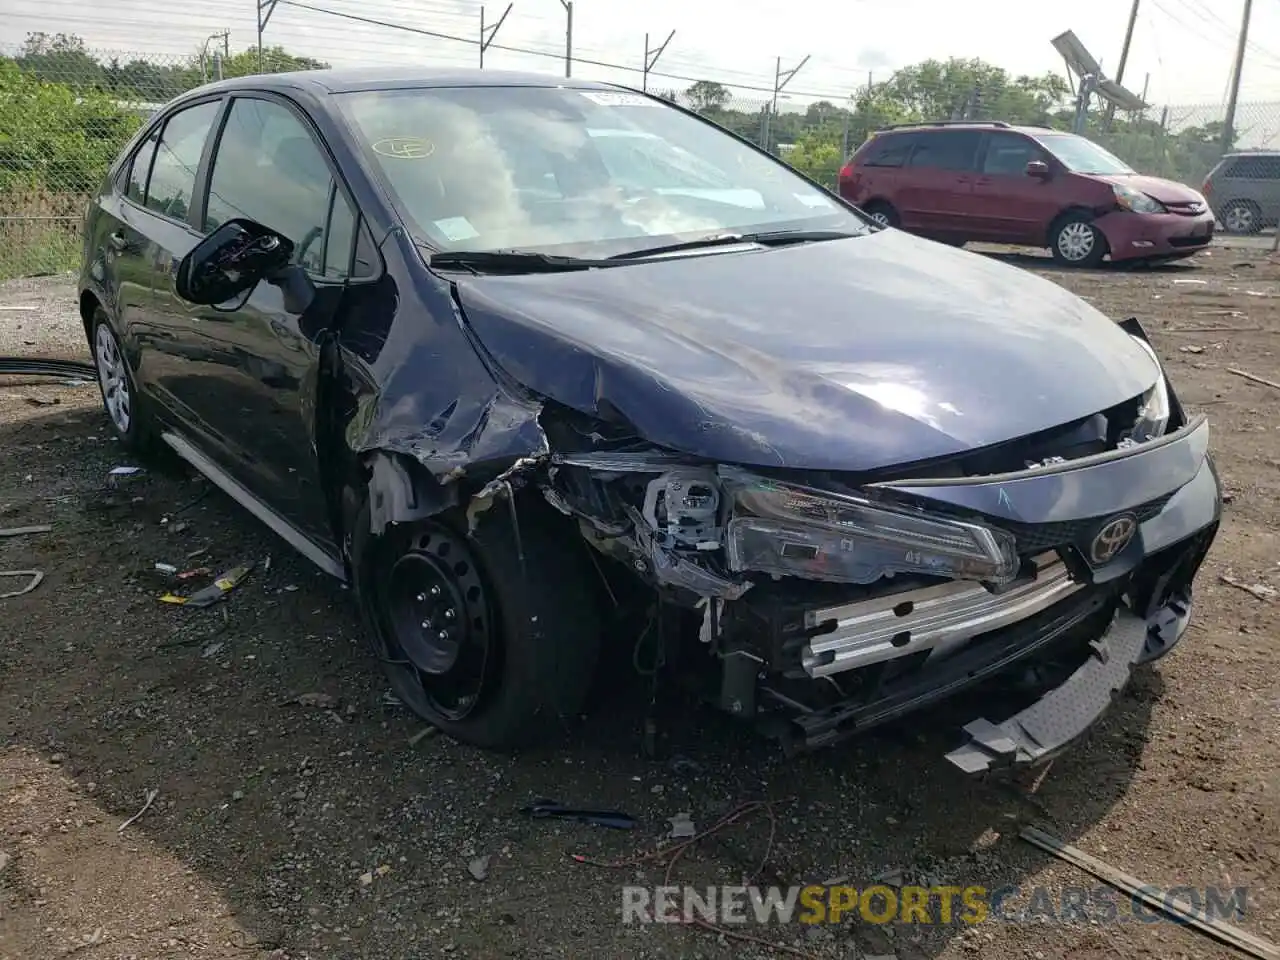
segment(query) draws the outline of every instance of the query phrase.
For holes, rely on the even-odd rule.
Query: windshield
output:
[[[628,92],[554,87],[480,87],[356,92],[336,95],[341,108],[384,178],[400,210],[420,239],[441,251],[523,250],[599,258],[706,234],[788,230],[866,233],[872,229],[857,215],[774,160],[754,150],[715,127],[652,98]]]
[[[1133,174],[1135,171],[1119,159],[1098,145],[1082,137],[1068,134],[1040,136],[1039,140],[1070,172],[1083,174],[1116,175]]]

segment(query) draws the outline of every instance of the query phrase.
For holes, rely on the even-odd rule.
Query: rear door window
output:
[[[1235,158],[1229,163],[1224,176],[1234,179],[1280,180],[1280,155],[1260,155],[1258,156],[1240,156]]]
[[[131,162],[130,171],[126,189],[126,196],[138,204],[144,204],[148,179],[151,171],[152,162],[155,155],[159,139],[158,130],[150,135],[136,152]]]
[[[897,168],[905,165],[916,138],[908,134],[890,134],[877,136],[873,140],[859,160],[860,165],[868,167],[878,167]]]
[[[968,130],[955,130],[920,133],[908,166],[915,168],[926,168],[960,172],[973,170],[977,151],[981,137],[980,132]]]
[[[157,213],[178,220],[186,220],[189,213],[196,176],[207,138],[221,105],[221,101],[210,101],[179,111],[167,120],[157,146],[146,189],[145,206]]]

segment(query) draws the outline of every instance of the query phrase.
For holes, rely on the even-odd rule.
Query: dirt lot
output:
[[[1136,315],[1149,324],[1184,403],[1212,415],[1213,444],[1230,496],[1223,531],[1203,573],[1194,628],[1177,652],[1133,684],[1102,725],[1036,782],[967,781],[941,761],[966,717],[945,711],[792,763],[727,720],[668,693],[659,701],[659,757],[646,760],[639,745],[647,688],[623,684],[558,746],[512,758],[479,752],[436,737],[408,743],[420,726],[391,700],[363,649],[347,596],[222,496],[174,466],[109,483],[108,470],[124,463],[93,389],[37,380],[0,384],[0,528],[51,522],[52,533],[0,539],[0,569],[41,568],[46,579],[30,594],[0,601],[0,958],[158,958],[687,957],[775,956],[777,952],[690,927],[621,925],[621,883],[660,883],[662,869],[588,867],[570,855],[616,860],[653,844],[680,810],[702,825],[743,800],[778,800],[777,837],[767,855],[770,881],[868,880],[890,870],[927,883],[1093,887],[1095,882],[1016,839],[1021,824],[1037,824],[1154,885],[1249,886],[1245,929],[1280,940],[1280,668],[1276,668],[1277,604],[1221,583],[1221,574],[1280,587],[1280,391],[1227,373],[1231,366],[1280,382],[1280,270],[1254,245],[1218,246],[1189,265],[1143,272],[1045,273],[1117,318]],[[944,927],[847,925],[751,931],[813,957],[1227,957],[1227,950],[1172,924],[1039,923]],[[0,288],[1,352],[75,349],[75,323],[67,281],[56,278]],[[253,559],[260,565],[226,603],[201,611],[161,604],[155,562],[224,568]],[[695,849],[676,873],[697,884],[740,882],[766,852],[767,824],[758,819]],[[537,797],[627,811],[644,822],[633,834],[524,819],[517,809]],[[144,816],[120,832],[153,788],[160,794]],[[1012,257],[1031,270],[1045,261]]]

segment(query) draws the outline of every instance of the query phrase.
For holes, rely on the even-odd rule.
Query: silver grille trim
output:
[[[1082,589],[1054,551],[1033,558],[1037,568],[1036,579],[1014,585],[998,595],[973,582],[957,581],[906,591],[805,613],[806,629],[835,619],[835,630],[812,638],[802,652],[802,666],[809,676],[819,678],[928,650],[939,656],[979,635],[1024,620]],[[899,615],[905,603],[911,606]]]

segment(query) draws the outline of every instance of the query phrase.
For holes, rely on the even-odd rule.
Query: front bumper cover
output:
[[[1140,526],[1140,536],[1134,537],[1138,557],[1116,564],[1122,568],[1109,576],[1093,570],[1092,584],[1031,617],[985,635],[908,680],[900,681],[871,703],[839,704],[792,719],[801,734],[791,750],[821,747],[942,700],[1020,665],[1027,665],[1069,643],[1087,638],[1092,652],[1068,678],[1029,707],[998,724],[979,717],[964,726],[967,743],[947,754],[948,761],[968,773],[1043,763],[1076,739],[1098,720],[1129,681],[1136,666],[1164,657],[1184,636],[1192,611],[1192,583],[1215,537],[1221,514],[1221,488],[1211,458],[1203,454],[1198,471]]]

